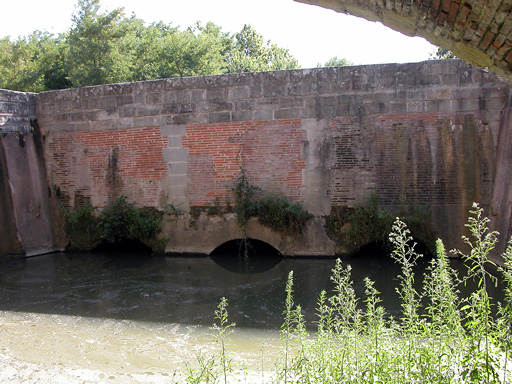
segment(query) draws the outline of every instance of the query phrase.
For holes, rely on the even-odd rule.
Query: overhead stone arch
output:
[[[474,65],[481,67],[486,67],[491,71],[496,72],[508,80],[512,80],[512,0],[491,1],[487,0],[294,0],[303,3],[316,5],[343,13],[364,18],[370,21],[378,21],[390,28],[410,36],[420,36],[434,44],[449,50],[462,59]]]

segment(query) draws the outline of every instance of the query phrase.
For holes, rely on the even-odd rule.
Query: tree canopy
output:
[[[67,31],[57,36],[44,32],[35,31],[31,35],[12,40],[8,37],[0,38],[0,88],[35,92],[64,88],[162,78],[219,74],[226,73],[298,68],[299,64],[289,51],[267,41],[251,25],[245,25],[240,32],[233,35],[223,32],[220,27],[210,22],[205,25],[198,23],[183,30],[162,22],[147,25],[134,15],[126,16],[123,8],[118,8],[110,12],[101,12],[100,0],[78,0],[75,13],[72,17],[72,27]]]
[[[345,58],[341,58],[337,56],[334,56],[323,64],[319,63],[318,62],[317,67],[326,67],[347,66],[351,66],[355,64],[349,60]]]
[[[457,57],[450,51],[446,49],[441,47],[437,47],[437,49],[433,52],[430,55],[429,59],[452,59]]]

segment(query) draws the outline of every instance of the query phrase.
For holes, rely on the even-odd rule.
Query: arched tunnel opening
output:
[[[267,271],[278,265],[283,259],[283,255],[275,248],[271,245],[263,241],[249,238],[250,239],[238,239],[227,241],[216,248],[210,253],[210,257],[215,263],[229,271],[239,273],[259,273]]]
[[[391,257],[391,253],[393,252],[393,245],[388,241],[374,241],[360,247],[351,257],[355,258],[359,258],[371,257],[375,258],[382,257]],[[434,255],[435,249],[433,244],[429,244],[417,238],[414,238],[408,243],[411,247],[414,243],[414,250],[417,254],[422,255],[421,260],[430,260]]]

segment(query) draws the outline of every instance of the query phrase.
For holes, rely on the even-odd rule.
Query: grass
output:
[[[400,318],[389,317],[380,303],[379,293],[370,279],[365,277],[365,298],[357,298],[351,278],[351,268],[338,259],[332,273],[333,290],[329,293],[321,291],[318,299],[316,329],[314,333],[307,332],[301,308],[293,299],[293,271],[288,275],[281,333],[282,347],[281,357],[276,360],[273,372],[261,372],[260,378],[255,380],[241,369],[236,370],[228,356],[226,340],[231,327],[227,315],[227,300],[223,298],[216,312],[216,341],[223,343],[219,355],[208,358],[198,356],[198,366],[188,370],[188,383],[246,382],[265,383],[509,383],[512,379],[511,347],[512,293],[512,238],[503,257],[504,265],[500,268],[505,285],[505,302],[498,305],[496,317],[487,290],[488,286],[495,283],[495,277],[488,272],[491,262],[488,257],[496,243],[496,233],[488,230],[488,219],[482,216],[482,209],[475,203],[467,226],[473,236],[465,239],[471,251],[466,255],[457,250],[451,251],[461,256],[468,266],[469,274],[461,281],[449,265],[447,254],[441,239],[436,242],[436,255],[431,261],[421,290],[415,290],[413,268],[420,255],[416,253],[408,228],[399,218],[395,220],[390,237],[393,248],[393,257],[400,266],[398,293],[402,301],[402,313]],[[457,287],[468,279],[476,279],[477,289],[466,297],[461,297]]]

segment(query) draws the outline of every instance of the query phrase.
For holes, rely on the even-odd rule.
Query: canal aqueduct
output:
[[[223,242],[244,236],[233,215],[189,215],[197,207],[204,207],[229,198],[233,180],[243,167],[253,184],[267,191],[279,192],[301,203],[313,216],[301,241],[283,237],[252,220],[247,225],[247,236],[268,242],[287,255],[331,255],[344,252],[343,245],[337,249],[325,231],[325,219],[335,207],[352,207],[376,191],[383,207],[392,210],[419,205],[429,207],[431,224],[450,246],[458,246],[471,203],[478,200],[496,219],[511,214],[492,204],[496,187],[507,182],[497,178],[498,162],[504,161],[510,171],[510,157],[500,161],[500,141],[511,129],[508,119],[509,82],[459,60],[441,60],[418,63],[312,69],[170,79],[98,86],[30,94],[1,90],[1,168],[2,210],[2,253],[22,252],[33,254],[64,247],[57,215],[61,206],[73,207],[88,199],[96,207],[104,206],[110,199],[124,195],[141,206],[176,207],[185,213],[165,221],[166,252],[208,253]]]
[[[327,68],[172,79],[88,87],[35,94],[0,91],[0,190],[2,194],[0,254],[18,253],[37,254],[65,247],[58,210],[75,206],[88,199],[97,208],[123,194],[140,206],[177,207],[183,214],[166,221],[161,235],[167,239],[165,252],[208,253],[224,242],[244,236],[233,215],[191,215],[195,208],[208,206],[230,198],[232,181],[243,167],[254,184],[268,191],[281,193],[301,203],[313,216],[301,240],[282,237],[252,219],[247,226],[247,236],[265,241],[287,255],[332,255],[349,250],[351,245],[335,244],[326,233],[325,220],[336,207],[352,207],[377,191],[382,207],[392,211],[420,205],[429,209],[432,228],[452,247],[459,247],[471,202],[479,201],[491,217],[493,228],[500,231],[502,243],[511,235],[512,199],[511,175],[512,149],[509,115],[511,83],[499,76],[458,60],[444,60],[419,63]],[[475,64],[510,78],[510,33],[507,1],[494,2],[345,0],[304,1],[375,20],[406,33],[423,36]]]

